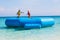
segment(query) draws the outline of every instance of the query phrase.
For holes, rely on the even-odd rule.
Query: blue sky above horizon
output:
[[[0,16],[16,16],[16,14],[19,9],[25,13],[20,14],[22,15],[20,16],[27,16],[27,11],[30,10],[31,16],[56,16],[56,15],[60,16],[60,0],[0,0]]]

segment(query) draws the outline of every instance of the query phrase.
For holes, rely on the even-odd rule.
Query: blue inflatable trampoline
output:
[[[38,28],[42,27],[53,26],[55,22],[53,18],[34,18],[36,17],[31,18],[27,18],[23,17],[24,18],[10,18],[6,19],[5,23],[7,27],[11,26],[14,27],[12,26],[16,27],[20,27],[23,26],[23,27],[28,29],[31,28]]]

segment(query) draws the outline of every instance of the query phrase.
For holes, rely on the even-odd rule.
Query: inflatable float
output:
[[[6,26],[9,27],[21,27],[21,26],[26,29],[37,28],[46,27],[53,26],[55,22],[53,18],[34,18],[36,17],[31,18],[27,18],[23,17],[24,18],[7,18],[5,22]]]

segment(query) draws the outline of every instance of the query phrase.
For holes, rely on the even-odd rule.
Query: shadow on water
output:
[[[38,28],[24,28],[24,26],[19,27],[15,26],[14,27],[10,26],[6,27],[0,27],[0,29],[14,29],[15,31],[19,31],[28,30],[37,29],[48,28],[46,26],[44,27],[45,26]],[[48,26],[51,27],[53,26]]]
[[[20,30],[25,30],[23,26],[18,27],[16,26],[15,26],[11,27],[13,26],[9,26],[5,28],[10,29],[15,29],[15,31],[20,31],[18,30],[22,31]]]
[[[21,27],[15,27],[9,26],[7,27],[0,27],[1,30],[6,29],[14,29],[15,31],[19,31],[28,30],[37,29],[41,29],[39,28],[24,28],[23,26]]]
[[[41,29],[39,28],[26,28],[22,27],[19,27],[15,28],[15,31],[19,31],[26,30],[38,29]]]
[[[7,26],[5,27],[0,27],[0,29],[21,29],[22,31],[23,27],[11,26]]]
[[[7,27],[0,27],[0,29],[7,29]]]

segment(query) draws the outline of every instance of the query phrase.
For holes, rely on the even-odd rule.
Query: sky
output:
[[[23,12],[25,12],[20,15],[22,16],[27,16],[27,11],[30,10],[31,17],[32,16],[60,16],[60,0],[0,0],[0,16],[17,16],[17,12],[19,9]]]

